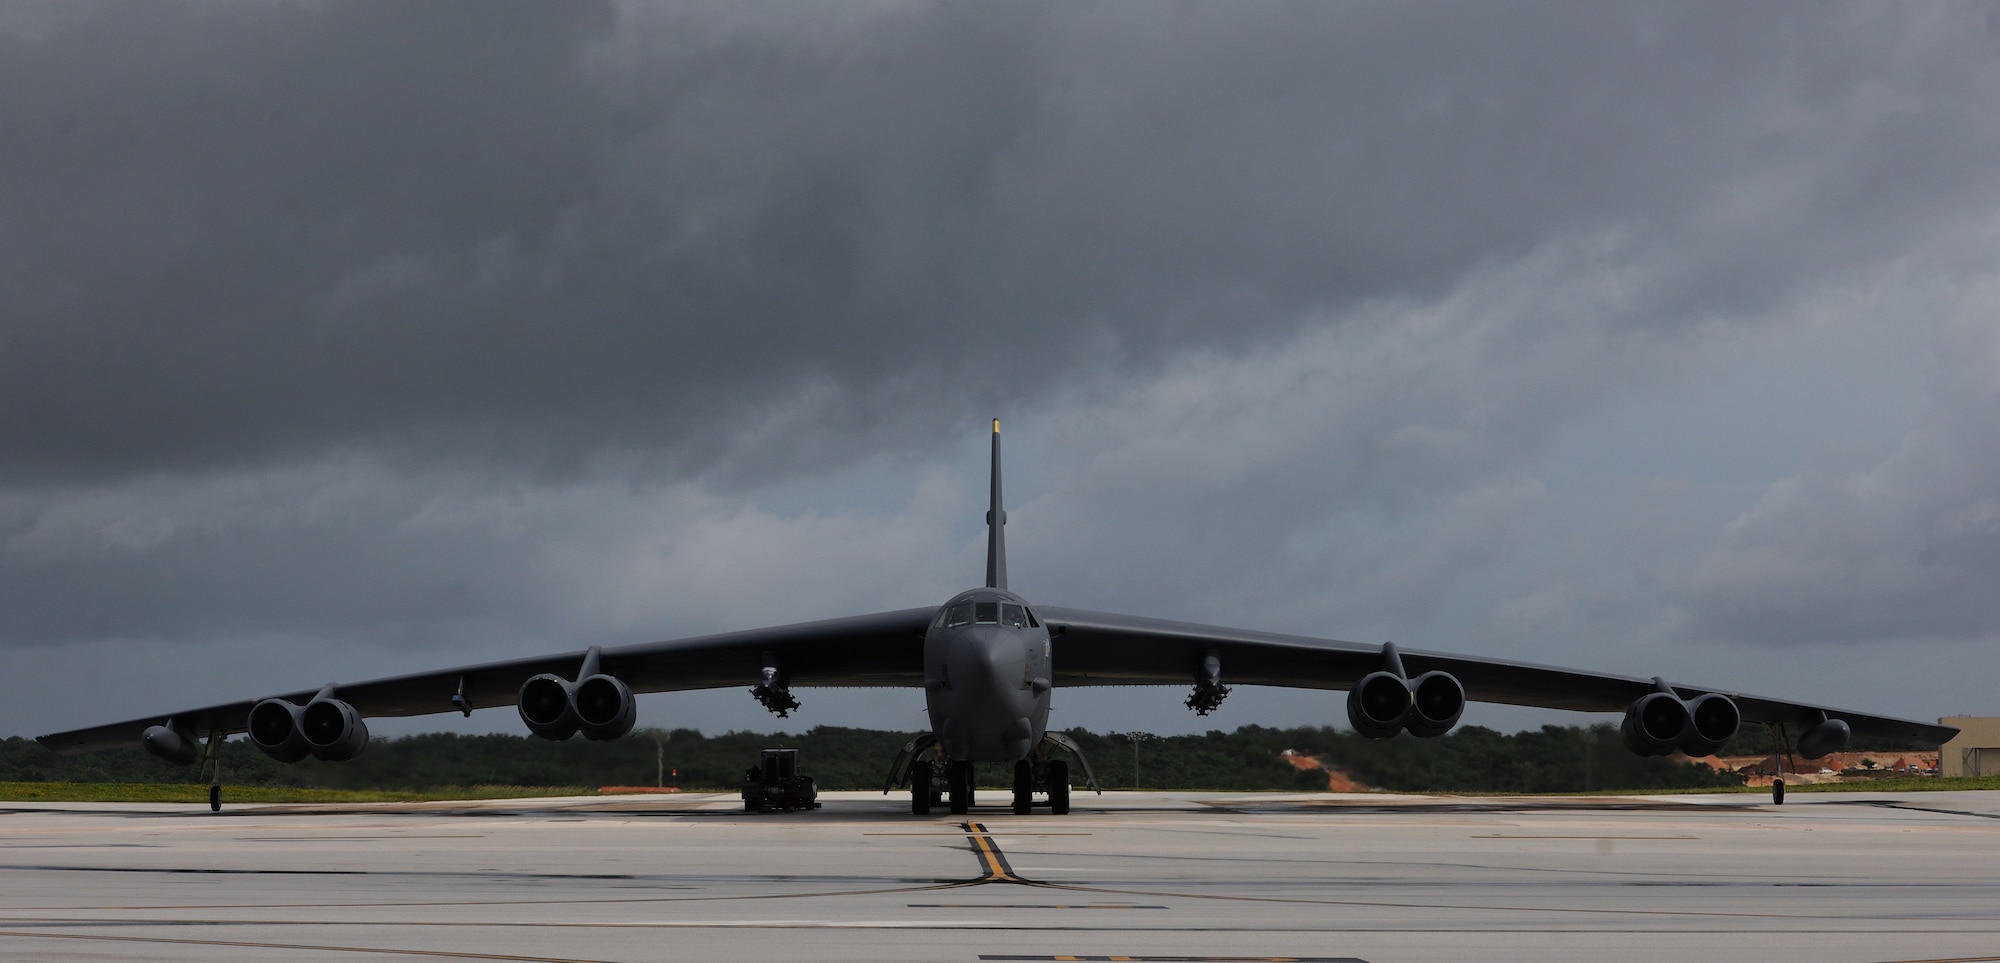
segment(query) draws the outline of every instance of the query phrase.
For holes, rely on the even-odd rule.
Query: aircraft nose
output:
[[[998,626],[973,626],[962,631],[952,649],[953,675],[970,685],[985,688],[990,686],[994,680],[1005,677],[1012,666],[1007,665],[1008,654],[1004,645],[1005,631]]]

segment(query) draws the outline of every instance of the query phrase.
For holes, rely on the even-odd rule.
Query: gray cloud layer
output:
[[[324,3],[261,6],[53,5],[0,14],[0,429],[0,645],[365,645],[428,666],[435,646],[529,650],[918,603],[956,587],[976,485],[957,458],[969,426],[996,411],[1027,425],[1016,566],[1051,599],[1228,621],[1606,662],[1590,638],[1625,637],[1630,657],[1682,640],[1776,642],[1993,639],[2000,616],[1981,587],[2000,552],[1995,526],[1994,215],[2000,208],[2000,37],[1992,7],[1480,5],[860,5],[829,7]],[[1723,457],[1696,444],[1664,479],[1571,444],[1579,425],[1645,399],[1693,399],[1748,349],[1852,357],[1885,324],[1931,364],[1908,390],[1928,400],[1879,455],[1805,458],[1725,492]],[[1858,442],[1811,397],[1785,429],[1846,451]]]
[[[1803,281],[1895,249],[1939,217],[1993,204],[1992,44],[1971,13],[1718,7],[1645,13],[1578,7],[971,8],[936,6],[839,9],[793,19],[770,9],[619,10],[590,5],[117,7],[7,47],[4,187],[9,331],[0,450],[13,478],[71,478],[308,457],[346,446],[403,445],[533,468],[571,468],[607,448],[681,454],[680,472],[707,470],[765,410],[819,379],[840,403],[842,436],[921,443],[979,411],[1204,345],[1236,348],[1289,333],[1306,317],[1374,297],[1434,293],[1480,263],[1523,256],[1553,238],[1620,230],[1657,275],[1619,323],[1666,327],[1758,307]],[[742,458],[797,468],[798,431],[760,438]]]

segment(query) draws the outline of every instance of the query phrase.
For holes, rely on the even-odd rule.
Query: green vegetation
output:
[[[1233,732],[1139,740],[1139,785],[1145,788],[1234,789],[1325,788],[1323,773],[1295,771],[1277,755],[1288,748],[1343,770],[1356,783],[1392,791],[1549,793],[1649,789],[1684,789],[1739,786],[1741,778],[1687,762],[1634,756],[1624,748],[1614,725],[1550,727],[1508,735],[1478,726],[1463,727],[1444,737],[1423,740],[1404,734],[1388,740],[1373,740],[1330,727],[1281,729],[1247,726]],[[1132,787],[1132,739],[1126,735],[1071,732],[1091,758],[1107,788]]]
[[[820,726],[802,737],[736,732],[708,738],[694,730],[641,730],[614,742],[593,742],[578,738],[558,743],[527,736],[430,734],[372,741],[358,759],[344,763],[325,763],[309,759],[291,765],[272,760],[241,739],[223,744],[223,781],[231,787],[253,786],[428,792],[445,786],[653,786],[656,778],[656,753],[664,743],[667,767],[677,769],[680,788],[734,790],[763,746],[790,746],[804,749],[809,769],[823,788],[876,788],[908,734]],[[157,760],[139,748],[61,757],[24,738],[0,740],[0,782],[185,783],[198,777],[193,766],[179,767]]]
[[[1772,755],[1775,745],[1774,738],[1768,727],[1760,724],[1745,724],[1715,755],[1729,757]],[[1854,737],[1843,751],[1897,753],[1915,751],[1936,752],[1937,746],[1916,747],[1885,739],[1865,737]],[[1791,730],[1787,735],[1795,748],[1799,732]]]
[[[424,791],[365,791],[273,786],[231,786],[226,791],[230,803],[307,803],[416,802],[450,800],[521,798],[594,794],[595,787],[446,786]],[[207,804],[207,785],[168,783],[0,782],[0,799],[12,801],[77,802],[137,802]]]
[[[1315,757],[1363,785],[1395,791],[1544,793],[1725,788],[1741,784],[1739,778],[1685,762],[1633,756],[1623,748],[1615,726],[1551,727],[1509,735],[1469,726],[1437,739],[1368,740],[1334,727],[1270,728],[1258,726],[1173,737],[1070,731],[1089,757],[1106,789],[1133,788],[1136,740],[1139,788],[1230,790],[1309,790],[1326,788],[1325,772],[1297,770],[1280,755],[1285,749]],[[820,726],[800,736],[737,732],[708,737],[692,729],[642,730],[616,742],[552,742],[526,736],[433,734],[376,740],[358,759],[347,763],[276,763],[240,739],[223,746],[223,774],[232,799],[250,799],[248,788],[358,791],[378,800],[386,792],[465,798],[499,787],[653,786],[657,754],[663,750],[670,781],[685,790],[733,791],[761,747],[798,747],[821,788],[879,790],[891,761],[910,734]],[[176,791],[200,793],[194,768],[168,765],[134,748],[77,756],[58,756],[23,738],[0,740],[0,785],[10,798],[57,798],[26,796],[18,784],[116,784],[135,794],[140,786],[179,786]],[[999,766],[983,766],[981,783],[1001,789],[1009,775]],[[490,790],[495,795],[523,795],[530,789]]]
[[[2000,789],[2000,776],[1958,777],[1918,777],[1879,778],[1837,783],[1788,784],[1786,792],[1887,792],[1985,790]]]

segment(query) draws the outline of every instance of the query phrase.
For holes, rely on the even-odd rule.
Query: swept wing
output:
[[[1056,686],[1187,685],[1208,652],[1219,656],[1225,683],[1345,690],[1366,674],[1384,668],[1380,646],[1043,606],[1035,610],[1052,633]],[[1654,680],[1420,650],[1400,650],[1401,661],[1411,675],[1440,669],[1458,678],[1471,701],[1596,712],[1624,712],[1634,701],[1656,690]],[[1855,735],[1940,745],[1958,732],[1956,728],[1739,693],[1732,690],[1675,684],[1671,687],[1685,700],[1715,691],[1736,701],[1745,722],[1782,723],[1798,731],[1821,720],[1819,713],[1846,721]]]

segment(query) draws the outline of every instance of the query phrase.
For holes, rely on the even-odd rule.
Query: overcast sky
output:
[[[940,602],[982,578],[986,418],[1006,425],[1012,587],[1040,602],[1639,674],[1919,718],[2000,709],[2000,5],[1819,3],[1101,4],[59,3],[0,5],[0,736],[28,735],[342,680]],[[1345,724],[1340,694],[1244,689],[1203,720],[1172,689],[1059,691],[1054,724],[1176,732],[1249,724]],[[920,692],[805,691],[797,723],[923,729]],[[737,690],[643,698],[641,725],[769,729],[777,722]],[[510,708],[389,727],[520,730]],[[1595,718],[1475,708],[1467,720],[1504,727]]]

